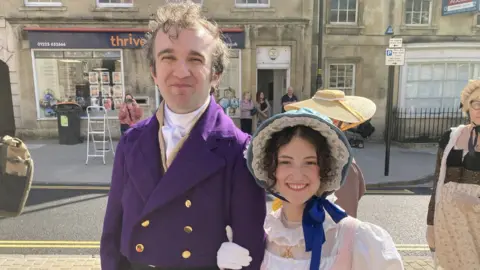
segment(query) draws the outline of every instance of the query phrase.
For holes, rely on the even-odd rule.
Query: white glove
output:
[[[252,260],[248,250],[232,242],[233,240],[233,233],[231,227],[227,226],[226,228],[227,238],[230,242],[224,242],[221,246],[217,253],[217,266],[221,269],[228,269],[237,270],[250,265],[250,263]]]

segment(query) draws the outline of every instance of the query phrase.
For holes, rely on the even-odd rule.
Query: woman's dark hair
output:
[[[127,102],[127,96],[129,96],[133,99],[134,99],[133,95],[130,93],[125,93],[124,100],[124,102]]]
[[[256,100],[259,104],[260,100],[260,97],[263,92],[259,91],[258,93],[257,91]],[[264,95],[264,99],[265,101],[265,97]]]
[[[278,152],[281,147],[287,145],[295,137],[302,138],[314,146],[316,150],[318,165],[320,169],[319,173],[320,179],[330,179],[331,163],[332,161],[330,148],[325,137],[318,132],[309,127],[301,125],[289,127],[273,134],[266,144],[266,149],[265,147],[266,154],[263,163],[264,170],[267,172],[269,178],[274,182],[267,189],[272,189],[277,182],[275,173],[278,165]]]

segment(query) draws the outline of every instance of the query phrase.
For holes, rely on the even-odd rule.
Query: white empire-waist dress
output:
[[[326,237],[326,241],[323,246],[321,259],[320,270],[404,270],[401,257],[397,250],[391,237],[385,230],[375,225],[349,217],[336,224],[326,212],[325,221],[323,225]],[[301,223],[289,223],[282,222],[281,208],[267,215],[264,228],[268,238],[263,264],[261,270],[309,270],[311,253],[305,251],[305,244],[303,230]]]

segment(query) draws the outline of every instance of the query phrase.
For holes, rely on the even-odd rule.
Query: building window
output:
[[[124,92],[124,81],[122,67],[122,55],[120,50],[104,51],[106,50],[71,50],[65,51],[47,50],[33,50],[35,87],[37,102],[38,114],[39,118],[52,118],[56,117],[54,105],[61,102],[75,102],[83,108],[84,112],[82,116],[86,116],[85,111],[88,106],[103,106],[107,109],[109,117],[117,117],[118,113],[115,109],[119,108],[123,100]]]
[[[226,114],[233,118],[240,118],[240,110],[239,106],[242,95],[241,82],[241,56],[240,58],[241,51],[238,49],[231,49],[230,57],[230,62],[227,69],[223,75],[218,88],[215,93],[215,98],[217,102],[224,110]]]
[[[332,0],[330,8],[330,23],[334,24],[339,23],[343,23],[352,24],[356,23],[357,19],[356,20],[357,14],[357,0]]]
[[[24,2],[26,6],[62,6],[62,4],[60,0],[25,0]]]
[[[235,0],[235,5],[238,7],[250,7],[254,8],[259,7],[269,7],[269,0]]]
[[[132,7],[133,5],[133,0],[97,0],[97,6],[100,7]]]
[[[480,26],[480,14],[477,14],[476,19],[476,25],[479,26]]]
[[[336,89],[344,91],[346,95],[354,95],[355,85],[355,64],[329,64],[329,89]]]
[[[460,93],[467,83],[469,79],[476,79],[480,78],[480,61],[477,63],[456,62],[440,63],[416,63],[407,65],[406,84],[404,90],[404,94],[403,107],[413,110],[424,108],[458,108],[460,101]]]
[[[406,8],[405,13],[405,25],[430,25],[431,11],[432,0],[407,0],[405,8]]]

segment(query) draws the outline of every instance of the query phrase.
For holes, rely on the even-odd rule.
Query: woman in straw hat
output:
[[[403,269],[403,264],[390,235],[383,229],[375,225],[363,222],[351,217],[329,200],[329,195],[340,187],[352,160],[351,149],[343,132],[336,127],[329,118],[309,109],[302,108],[273,116],[264,122],[257,130],[246,152],[247,165],[259,185],[284,202],[281,208],[270,213],[266,218],[264,228],[268,238],[262,270],[331,270],[362,270],[366,269],[391,270]],[[218,253],[217,259],[218,267],[226,269],[239,269],[249,265],[251,259],[248,250],[230,241],[236,234],[227,228],[230,242],[223,243]]]
[[[473,80],[464,88],[461,94],[461,106],[464,113],[469,119],[469,124],[452,128],[442,135],[439,145],[436,169],[435,173],[436,179],[428,210],[427,221],[427,241],[435,256],[437,265],[444,269],[469,270],[480,269],[480,143],[478,139],[480,131],[480,80]]]
[[[376,111],[376,106],[374,102],[367,98],[356,96],[345,96],[344,92],[339,90],[318,90],[311,99],[286,105],[285,107],[286,111],[295,110],[302,108],[308,108],[318,112],[330,118],[337,127],[344,131],[357,126],[372,118]],[[365,192],[366,187],[362,171],[354,159],[348,171],[345,182],[340,189],[335,192],[335,203],[344,209],[351,217],[357,217],[358,205],[359,201]],[[276,199],[273,204],[273,210],[278,209],[281,205],[281,200]]]

